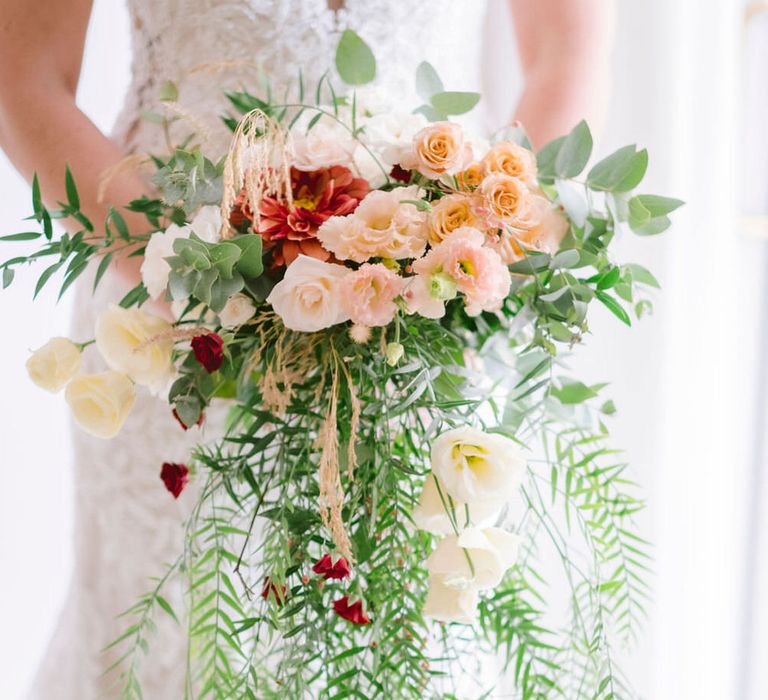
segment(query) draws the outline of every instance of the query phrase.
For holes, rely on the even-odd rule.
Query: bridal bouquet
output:
[[[200,446],[187,464],[155,465],[166,488],[177,499],[193,478],[198,498],[186,530],[186,546],[153,588],[131,608],[119,668],[126,697],[140,697],[140,657],[150,652],[154,614],[183,618],[164,592],[174,579],[184,582],[185,616],[178,633],[189,637],[188,697],[228,698],[361,698],[492,697],[497,672],[466,671],[498,660],[508,673],[495,690],[525,698],[619,698],[631,694],[616,664],[615,647],[635,636],[647,593],[647,544],[636,532],[632,518],[643,505],[619,455],[609,444],[607,424],[615,409],[600,385],[587,385],[569,375],[564,358],[589,331],[589,314],[598,305],[627,325],[651,309],[647,292],[658,284],[646,268],[613,260],[610,243],[625,229],[644,236],[664,231],[679,200],[633,192],[647,169],[647,151],[626,146],[585,171],[593,145],[586,123],[534,154],[520,128],[486,142],[449,118],[471,110],[479,95],[445,90],[433,66],[421,64],[415,81],[424,105],[412,112],[393,111],[368,85],[377,73],[373,54],[356,34],[346,31],[337,49],[337,73],[348,89],[336,90],[327,76],[309,91],[300,76],[292,99],[276,99],[266,83],[258,92],[227,95],[241,116],[225,118],[234,133],[230,151],[209,161],[192,137],[167,155],[153,154],[155,197],[132,201],[127,209],[145,214],[151,234],[129,231],[119,211],[112,209],[102,232],[82,214],[74,178],[67,172],[68,201],[55,211],[44,208],[37,182],[33,189],[34,218],[43,230],[5,236],[6,240],[39,242],[37,250],[1,264],[3,285],[10,285],[18,266],[48,258],[37,290],[62,270],[62,293],[89,267],[98,285],[122,248],[143,257],[142,283],[99,316],[92,339],[53,339],[29,358],[31,379],[50,392],[62,390],[81,428],[105,440],[118,433],[140,387],[163,395],[183,431],[210,421],[216,402],[230,406],[223,438]],[[81,351],[93,341],[108,370],[97,375],[80,372]],[[171,303],[173,322],[142,308],[149,299]],[[52,219],[80,222],[76,234],[55,233]],[[542,568],[554,557],[563,583],[545,579]],[[169,127],[177,116],[149,115]],[[164,99],[176,100],[174,86],[166,85]]]

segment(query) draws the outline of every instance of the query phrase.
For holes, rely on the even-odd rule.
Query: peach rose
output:
[[[417,132],[413,139],[412,149],[403,159],[402,166],[407,169],[415,169],[428,178],[436,179],[445,174],[455,174],[465,169],[472,159],[472,147],[465,139],[460,125],[446,121],[434,123]]]
[[[505,174],[517,178],[530,185],[535,186],[537,168],[535,156],[531,151],[511,141],[503,141],[494,145],[485,156],[482,161],[483,170],[486,175],[497,173]]]
[[[392,321],[397,310],[395,300],[402,292],[404,279],[381,263],[373,264],[365,263],[357,270],[347,275],[340,283],[339,290],[342,305],[353,323],[369,327],[385,326]]]
[[[530,228],[539,223],[538,217],[539,211],[534,205],[533,196],[525,185],[520,179],[501,173],[495,173],[485,177],[479,189],[481,200],[480,211],[491,226],[511,226],[517,228]]]
[[[483,168],[482,164],[478,162],[474,162],[456,176],[458,187],[460,190],[466,192],[473,191],[479,187],[483,179]]]
[[[427,224],[428,237],[431,243],[435,244],[439,243],[455,230],[465,226],[478,227],[480,222],[476,214],[472,198],[459,194],[445,196],[434,205],[428,217]]]

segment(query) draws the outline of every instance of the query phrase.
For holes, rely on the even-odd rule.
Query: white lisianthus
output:
[[[342,307],[338,286],[341,279],[351,271],[340,265],[328,263],[304,255],[301,255],[288,267],[284,277],[273,289],[267,300],[289,329],[302,332],[315,332],[350,319]]]
[[[141,267],[141,274],[142,280],[151,298],[158,299],[164,294],[167,288],[171,269],[166,259],[174,255],[173,245],[176,240],[189,238],[191,231],[190,225],[180,226],[172,224],[164,231],[158,231],[151,236],[145,249],[144,258]]]
[[[248,296],[239,292],[230,296],[221,312],[219,314],[219,319],[223,328],[234,328],[243,324],[252,318],[256,311],[256,307],[252,299]]]
[[[418,528],[439,535],[445,535],[454,534],[453,526],[445,506],[450,507],[449,496],[443,488],[444,503],[440,496],[437,483],[433,474],[429,474],[426,479],[422,491],[419,502],[412,514],[413,519]],[[497,500],[493,500],[477,502],[470,505],[451,499],[455,515],[457,529],[462,530],[472,526],[480,526],[496,516],[504,504]]]
[[[221,238],[221,231],[222,225],[221,210],[219,206],[212,205],[208,205],[201,208],[191,222],[188,227],[193,232],[202,240],[208,243],[218,243]]]
[[[174,342],[171,334],[172,326],[164,320],[137,309],[125,309],[113,304],[99,316],[96,323],[95,334],[97,348],[111,369],[126,374],[139,384],[149,387],[156,391],[163,388],[173,373],[172,354]]]
[[[113,371],[109,371],[100,374],[76,376],[68,385],[65,394],[66,400],[72,410],[75,421],[87,432],[99,438],[110,439],[119,432],[135,401],[135,391],[133,383],[126,375]]]
[[[475,622],[477,615],[477,607],[479,599],[478,589],[471,587],[460,589],[447,585],[443,577],[439,576],[430,576],[428,593],[422,611],[424,615],[438,621],[471,624]]]
[[[312,171],[337,165],[351,166],[354,152],[357,146],[357,142],[346,127],[329,117],[323,117],[307,132],[308,119],[301,119],[291,132],[292,152],[291,165],[300,171]]]
[[[80,368],[81,362],[81,351],[72,341],[62,337],[54,337],[43,346],[34,352],[27,362],[26,367],[31,380],[38,386],[52,393],[57,393],[76,375]]]
[[[519,486],[524,472],[526,461],[520,449],[514,441],[498,434],[488,433],[470,426],[464,426],[443,432],[433,443],[431,454],[432,471],[450,496],[458,501],[471,504],[477,502],[507,500],[512,497]]]
[[[430,574],[442,577],[446,585],[461,589],[475,587],[482,590],[493,588],[500,583],[505,573],[516,560],[520,542],[520,537],[499,528],[468,528],[458,535],[450,535],[441,540],[425,563]]]

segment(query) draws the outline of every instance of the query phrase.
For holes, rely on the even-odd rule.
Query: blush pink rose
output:
[[[397,310],[395,300],[403,291],[404,279],[381,263],[372,264],[365,263],[357,270],[348,274],[341,282],[339,292],[342,305],[353,323],[371,327],[384,326],[391,322]]]

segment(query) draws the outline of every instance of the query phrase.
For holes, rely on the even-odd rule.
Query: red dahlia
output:
[[[333,607],[336,614],[345,619],[357,625],[369,625],[371,621],[363,611],[362,606],[362,601],[359,600],[351,604],[349,602],[348,596],[345,596],[333,602]]]

